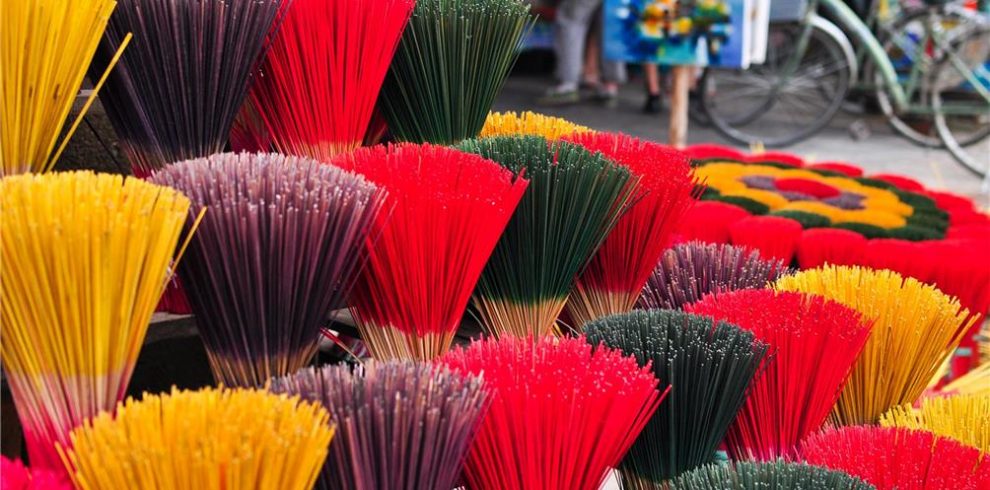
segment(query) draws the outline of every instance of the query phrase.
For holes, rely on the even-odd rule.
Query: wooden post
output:
[[[688,65],[672,66],[672,86],[670,98],[670,113],[668,143],[675,148],[682,148],[686,146],[688,123],[688,113],[689,107],[688,96],[694,67]]]

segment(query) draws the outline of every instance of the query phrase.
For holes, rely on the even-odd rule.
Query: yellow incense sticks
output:
[[[0,179],[0,334],[4,340],[0,348],[10,387],[24,428],[32,466],[61,467],[52,442],[66,442],[70,430],[87,418],[111,407],[123,396],[152,315],[165,286],[170,265],[191,202],[179,192],[132,178],[88,172],[72,172],[36,175],[27,174]]]
[[[530,135],[543,137],[549,141],[553,141],[573,134],[594,132],[590,128],[572,123],[564,119],[540,114],[527,111],[520,114],[513,112],[490,112],[478,137],[511,136]]]
[[[824,266],[779,279],[775,286],[778,290],[797,291],[822,295],[860,311],[866,319],[876,320],[872,334],[855,366],[832,414],[833,422],[845,425],[867,424],[876,422],[880,415],[892,407],[915,401],[922,393],[943,362],[955,349],[965,332],[974,320],[955,298],[949,297],[934,287],[891,271],[852,267]]]
[[[990,451],[990,395],[958,395],[946,397],[933,397],[924,399],[919,410],[915,410],[909,405],[895,407],[881,417],[880,422],[882,426],[927,430],[936,434],[954,439],[962,443],[976,447],[984,452]]]
[[[299,398],[251,389],[207,389],[199,391],[174,391],[165,395],[144,395],[141,401],[130,399],[118,406],[115,418],[106,411],[72,432],[70,449],[59,448],[77,488],[92,490],[148,489],[191,490],[237,490],[241,489],[306,490],[312,488],[325,459],[334,430],[329,424],[329,413],[317,403],[300,402]]]
[[[943,393],[952,394],[960,394],[983,395],[990,396],[990,362],[985,362],[961,376],[952,380],[943,386],[939,391]]]
[[[54,163],[94,98],[105,77],[128,42],[129,36],[123,43],[79,115],[67,131],[59,148],[54,152],[59,134],[74,102],[111,13],[116,5],[115,0],[13,0],[0,2],[0,124],[0,175],[47,171]]]

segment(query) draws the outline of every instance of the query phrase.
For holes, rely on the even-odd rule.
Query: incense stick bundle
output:
[[[990,396],[990,362],[985,362],[961,376],[950,381],[941,388],[942,392],[948,394],[965,394]]]
[[[57,147],[59,135],[74,103],[109,17],[116,4],[115,0],[13,0],[0,3],[0,14],[5,28],[0,31],[0,176],[34,172],[43,172],[52,168],[86,112],[120,53],[93,64],[95,89]],[[122,38],[121,49],[127,43]]]
[[[418,0],[408,25],[399,44],[381,92],[379,106],[393,135],[403,141],[449,144],[479,135],[494,100],[517,57],[520,41],[533,25],[535,18],[530,15],[528,3],[518,0]]]
[[[395,208],[390,218],[379,222],[373,234],[379,238],[369,249],[368,266],[361,272],[350,305],[362,337],[376,359],[412,358],[428,361],[448,351],[476,283],[504,229],[527,187],[528,181],[495,163],[479,156],[440,146],[407,144],[388,147],[380,146],[358,150],[333,161],[335,165],[358,173],[388,191]]]
[[[670,486],[670,490],[875,490],[874,486],[860,479],[843,472],[801,463],[792,463],[778,460],[771,462],[738,462],[732,465],[726,464],[711,464],[686,473],[675,480]]]
[[[656,409],[664,395],[657,391],[657,381],[650,368],[638,366],[636,359],[604,347],[593,348],[584,338],[509,338],[475,341],[468,348],[455,348],[441,360],[454,371],[470,375],[483,375],[485,386],[491,390],[491,406],[468,453],[463,475],[468,488],[510,490],[597,490],[604,481],[610,467],[616,466]]]
[[[232,386],[259,386],[274,376],[290,374],[307,364],[316,352],[321,327],[328,321],[330,312],[341,307],[366,256],[365,242],[383,207],[384,193],[360,176],[309,159],[273,154],[225,154],[171,165],[151,176],[153,181],[179,189],[189,195],[195,209],[209,209],[189,247],[188,261],[179,268],[216,381]]]
[[[256,112],[276,149],[281,153],[306,156],[324,161],[360,146],[366,132],[383,81],[415,2],[411,0],[291,0],[283,20],[251,89],[250,104]]]
[[[565,119],[527,111],[521,113],[511,112],[493,112],[489,113],[481,130],[478,137],[483,138],[499,136],[520,136],[524,135],[539,136],[551,141],[555,141],[570,135],[591,133],[595,132],[587,127],[573,123]]]
[[[249,81],[284,0],[225,1],[221,0],[118,0],[117,10],[111,18],[95,58],[99,66],[115,51],[128,33],[134,33],[135,40],[109,79],[100,99],[135,175],[142,177],[173,162],[208,156],[223,150],[234,119],[246,95]]]
[[[4,490],[70,490],[74,489],[69,478],[60,471],[56,472],[51,470],[39,469],[30,470],[24,466],[22,462],[18,460],[12,461],[0,455],[0,487]]]
[[[880,425],[887,427],[899,427],[926,430],[940,436],[948,437],[964,444],[978,448],[985,453],[990,452],[990,395],[959,395],[944,397],[932,397],[923,399],[919,411],[907,404],[891,409],[880,418]]]
[[[587,341],[593,345],[601,344],[635,357],[640,365],[649,366],[660,381],[660,391],[670,388],[670,392],[618,466],[624,489],[638,490],[663,489],[666,481],[686,471],[713,461],[716,450],[743,403],[749,386],[767,352],[768,345],[758,340],[753,334],[734,325],[680,312],[652,310],[638,311],[605,317],[586,324]]]
[[[103,410],[110,410],[124,396],[154,308],[166,284],[176,247],[190,204],[187,198],[173,190],[131,178],[88,172],[11,176],[0,180],[0,267],[3,279],[0,283],[0,346],[5,372],[23,429],[32,467],[60,470],[61,464],[53,444],[68,442],[69,430]]]
[[[663,252],[668,246],[681,219],[694,202],[693,197],[696,181],[688,161],[683,153],[661,145],[614,133],[568,135],[565,140],[578,144],[590,151],[599,152],[630,170],[639,180],[638,194],[633,205],[620,219],[575,282],[570,299],[564,309],[577,328],[590,321],[607,315],[628,312],[634,307],[650,275]]]
[[[863,260],[867,245],[869,240],[861,234],[848,230],[833,228],[817,228],[803,231],[796,250],[796,255],[799,266],[803,269],[816,268],[826,264],[837,265],[856,265]]]
[[[938,437],[929,432],[897,428],[884,428],[869,426],[855,426],[826,430],[811,436],[802,444],[801,453],[807,463],[846,472],[876,486],[877,490],[932,489],[975,490],[990,488],[990,459],[981,457],[980,451],[952,440]]]
[[[676,245],[665,251],[656,267],[648,278],[639,301],[639,307],[647,309],[680,309],[689,304],[696,302],[709,293],[723,293],[737,290],[763,288],[778,278],[792,272],[783,260],[763,259],[758,251],[742,247],[724,244],[710,244],[695,241]]]
[[[328,450],[335,428],[329,424],[328,412],[318,404],[258,390],[208,388],[198,391],[180,391],[174,388],[171,393],[162,395],[144,394],[141,401],[130,399],[118,405],[115,416],[104,412],[72,432],[72,447],[59,449],[78,489],[106,490],[166,488],[180,490],[236,490],[240,489],[305,490],[313,487]]]
[[[922,393],[944,360],[950,356],[974,320],[967,310],[961,307],[959,301],[944,294],[934,287],[886,270],[879,271],[856,267],[825,266],[778,279],[774,287],[782,291],[796,291],[823,296],[858,310],[868,320],[875,322],[875,328],[831,416],[833,422],[843,425],[875,423],[882,413],[895,406],[914,402]]]
[[[638,180],[626,169],[598,153],[592,153],[577,145],[565,142],[548,143],[544,138],[529,137],[500,137],[464,141],[458,148],[494,160],[515,173],[523,173],[531,182],[503,234],[478,282],[472,302],[484,329],[491,335],[543,336],[550,332],[566,302],[574,279],[592,256],[626,209],[635,193]]]
[[[685,307],[686,311],[730,322],[753,332],[757,338],[769,344],[771,360],[753,382],[746,401],[728,432],[726,441],[729,454],[734,459],[753,459],[765,461],[793,457],[796,446],[805,436],[819,429],[831,410],[870,334],[872,323],[855,310],[821,297],[790,292],[776,292],[769,290],[741,290],[723,294],[707,296],[699,302]]]
[[[456,487],[462,463],[487,407],[487,394],[480,377],[464,376],[433,365],[405,361],[384,363],[372,362],[363,367],[327,366],[318,369],[306,368],[288,377],[274,379],[271,389],[277,392],[296,394],[307,400],[320,402],[328,409],[338,430],[316,487],[322,490],[433,489],[450,489]]]
[[[734,223],[729,227],[730,241],[735,245],[748,247],[759,251],[762,257],[790,262],[797,248],[802,232],[802,225],[795,220],[774,216],[749,216]]]

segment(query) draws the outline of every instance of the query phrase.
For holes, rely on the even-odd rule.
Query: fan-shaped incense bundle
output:
[[[235,386],[260,386],[273,376],[290,374],[307,364],[316,352],[321,329],[332,311],[341,307],[365,258],[365,242],[383,206],[384,193],[360,176],[309,159],[272,154],[227,154],[170,165],[152,176],[153,181],[182,190],[192,199],[195,209],[209,208],[199,230],[189,247],[188,261],[179,268],[216,381]]]
[[[875,328],[832,414],[832,421],[844,425],[875,423],[882,413],[895,406],[914,402],[922,393],[942,363],[952,352],[974,320],[958,301],[944,294],[934,287],[887,270],[879,271],[856,267],[825,266],[778,279],[774,287],[783,291],[797,291],[824,296],[860,311],[866,320],[875,321]]]
[[[699,201],[688,210],[681,221],[677,232],[684,241],[697,240],[704,242],[725,243],[729,242],[729,229],[732,224],[750,216],[749,212],[739,206],[717,201]]]
[[[174,388],[170,394],[156,395],[145,393],[141,401],[130,399],[118,405],[115,416],[104,412],[72,432],[72,447],[60,448],[67,468],[71,469],[74,483],[80,488],[104,490],[166,488],[180,490],[235,490],[239,489],[306,490],[313,487],[327,453],[334,429],[329,423],[328,412],[319,405],[260,390],[206,388],[199,391],[180,391]]]
[[[472,301],[486,331],[493,335],[542,336],[550,332],[566,302],[574,279],[595,252],[625,210],[636,188],[637,179],[629,171],[598,153],[593,154],[577,145],[565,142],[548,143],[543,137],[501,137],[464,141],[458,148],[493,160],[530,179],[530,184],[497,245],[480,279]]]
[[[802,225],[796,221],[786,218],[774,216],[750,216],[733,223],[729,228],[730,241],[735,245],[744,246],[758,250],[762,257],[790,262],[797,248],[799,240],[802,234]]]
[[[695,302],[710,293],[721,293],[744,289],[760,289],[781,276],[791,272],[784,261],[773,259],[762,259],[758,251],[742,247],[724,244],[708,244],[700,242],[690,242],[676,245],[665,251],[646,283],[639,301],[639,306],[648,309],[678,309]]]
[[[887,427],[900,427],[927,430],[937,435],[952,438],[964,444],[976,447],[985,453],[990,452],[990,395],[957,395],[945,397],[930,397],[922,400],[920,410],[916,410],[908,405],[896,407],[884,414],[880,419],[880,425]]]
[[[100,99],[117,134],[120,146],[130,162],[135,175],[144,176],[170,163],[207,156],[223,150],[233,121],[247,92],[249,79],[284,0],[225,1],[221,0],[118,0],[117,10],[111,18],[95,59],[98,67],[114,52],[128,33],[134,33],[135,39],[108,80]]]
[[[31,465],[36,468],[62,468],[53,443],[67,443],[70,429],[102,411],[111,409],[123,397],[152,315],[166,283],[176,247],[190,204],[179,192],[131,178],[88,172],[9,176],[0,181],[0,238],[0,331],[3,365],[24,431]]]
[[[0,487],[4,490],[72,490],[73,486],[67,476],[63,474],[61,470],[57,472],[50,470],[40,469],[28,470],[20,460],[11,461],[5,457],[0,457]]]
[[[938,437],[929,432],[897,428],[884,428],[869,426],[855,426],[827,430],[811,436],[802,444],[801,453],[808,463],[841,471],[860,478],[882,490],[928,489],[979,490],[990,488],[990,459],[982,458],[980,451],[952,440]]]
[[[473,375],[483,374],[485,387],[491,390],[491,406],[468,453],[464,469],[464,478],[469,488],[483,490],[597,490],[604,481],[608,468],[616,466],[656,409],[663,395],[656,390],[658,380],[653,375],[650,368],[637,365],[636,359],[604,347],[594,348],[582,338],[507,338],[474,342],[468,348],[455,348],[442,359],[453,371]]]
[[[767,290],[742,290],[710,296],[684,309],[689,312],[706,315],[735,324],[753,332],[757,338],[769,344],[771,360],[754,381],[746,401],[728,432],[726,441],[730,455],[735,459],[754,459],[768,461],[781,457],[791,458],[799,441],[822,425],[835,403],[859,354],[869,337],[872,324],[855,310],[817,296]]]
[[[55,163],[121,53],[110,53],[104,62],[93,62],[95,89],[57,147],[59,135],[72,107],[116,2],[112,0],[5,0],[0,5],[0,14],[4,27],[0,32],[0,176],[49,170]],[[121,42],[120,51],[127,45],[129,37]]]
[[[948,394],[966,394],[990,396],[990,362],[986,362],[969,371],[963,375],[945,384],[941,389],[942,392]]]
[[[738,462],[734,464],[712,464],[686,473],[678,478],[669,486],[670,490],[875,490],[874,486],[858,478],[843,472],[801,463],[791,463],[780,460],[771,462]]]
[[[307,156],[324,161],[360,146],[368,127],[383,80],[414,5],[415,0],[292,0],[264,61],[251,89],[250,103],[275,147],[281,153]]]
[[[662,489],[666,481],[684,472],[714,460],[716,450],[745,399],[747,389],[767,351],[767,344],[758,341],[752,333],[730,324],[680,312],[652,310],[609,316],[587,323],[585,330],[588,342],[594,345],[601,344],[635,357],[641,366],[649,363],[656,377],[661,380],[660,390],[670,387],[670,392],[619,465],[623,489]]]
[[[334,164],[361,174],[387,191],[396,208],[390,219],[380,221],[373,234],[380,238],[370,247],[368,265],[360,275],[351,300],[352,310],[360,331],[374,357],[381,359],[404,358],[433,359],[448,350],[476,283],[529,182],[496,163],[476,155],[434,145],[401,144],[390,147],[380,146],[358,150],[335,160]]]
[[[378,490],[450,489],[456,487],[462,463],[487,406],[487,395],[480,378],[453,373],[445,368],[405,361],[384,363],[371,362],[364,367],[328,366],[318,369],[306,368],[288,377],[275,379],[271,387],[274,391],[301,395],[303,399],[321,402],[329,411],[338,431],[316,488],[323,490]]]
[[[492,112],[488,114],[485,123],[478,136],[482,138],[501,136],[519,136],[526,135],[539,136],[551,141],[555,141],[567,136],[576,134],[593,133],[592,129],[571,122],[562,118],[554,117],[528,111],[519,113],[511,112]]]
[[[594,133],[569,136],[564,140],[579,144],[590,151],[599,152],[630,170],[639,180],[638,194],[629,210],[624,213],[576,281],[566,308],[567,315],[578,327],[590,321],[607,315],[627,312],[634,307],[648,278],[673,237],[673,233],[687,210],[693,205],[692,195],[696,182],[689,164],[683,153],[661,145],[614,133]]]
[[[529,13],[529,4],[520,0],[418,0],[390,67],[379,100],[379,106],[393,135],[399,140],[448,144],[474,137],[481,131],[492,104],[517,56],[519,42],[535,21]]]
[[[796,254],[799,266],[803,269],[809,269],[828,264],[835,265],[855,265],[862,260],[869,240],[861,234],[853,231],[835,228],[816,228],[803,231],[798,242]]]

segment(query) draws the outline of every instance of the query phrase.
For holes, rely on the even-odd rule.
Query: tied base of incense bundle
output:
[[[25,435],[32,467],[62,470],[54,443],[67,444],[69,430],[103,410],[110,410],[124,396],[150,320],[177,258],[176,248],[191,202],[177,191],[132,178],[88,172],[71,172],[4,177],[0,182],[0,262],[3,279],[0,283],[0,347],[5,372]]]
[[[783,261],[774,259],[762,259],[758,251],[728,244],[712,244],[695,241],[676,245],[665,251],[653,272],[648,279],[639,300],[639,307],[646,309],[679,309],[689,304],[696,302],[709,293],[722,293],[744,289],[759,289],[791,271]]]
[[[280,153],[306,156],[325,161],[359,147],[368,129],[383,80],[414,5],[415,0],[292,0],[289,4],[252,87],[249,101],[242,110],[237,136],[254,147],[270,141]]]
[[[596,490],[602,485],[610,468],[618,463],[654,412],[665,394],[657,391],[657,380],[649,368],[639,366],[635,359],[604,347],[593,348],[584,338],[508,338],[475,341],[468,348],[455,348],[440,361],[453,371],[469,375],[482,375],[487,389],[491,390],[491,405],[470,448],[464,467],[464,478],[469,488],[485,490]]]
[[[462,462],[488,404],[488,394],[480,378],[453,373],[442,367],[409,361],[372,362],[362,367],[326,366],[318,369],[306,368],[290,376],[273,380],[271,387],[273,391],[300,395],[303,399],[321,402],[328,410],[338,430],[317,485],[320,490],[447,489],[457,486]]]
[[[56,147],[62,129],[69,115],[115,3],[111,0],[97,0],[70,2],[59,0],[34,0],[30,1],[6,1],[0,4],[0,15],[5,25],[11,26],[0,31],[0,104],[0,176],[49,171],[55,164],[131,39],[130,34],[123,37],[117,49],[104,60],[92,62],[94,89]]]
[[[765,461],[794,457],[797,444],[806,436],[820,428],[834,405],[858,356],[871,333],[872,323],[855,310],[818,296],[762,289],[758,290],[743,290],[708,296],[684,309],[688,312],[708,316],[735,324],[754,333],[758,339],[770,344],[769,358],[753,382],[744,404],[727,434],[726,443],[729,454],[733,459],[753,459]]]
[[[607,315],[627,312],[634,307],[647,280],[661,255],[671,241],[673,234],[684,214],[693,204],[697,181],[683,152],[621,134],[596,133],[567,136],[565,140],[578,144],[590,151],[598,152],[626,168],[639,178],[633,204],[622,216],[576,280],[565,310],[566,315],[578,329],[587,322]]]
[[[521,173],[530,180],[529,186],[493,252],[478,282],[472,303],[486,332],[495,336],[543,336],[551,332],[566,302],[574,279],[607,236],[628,206],[639,181],[628,170],[598,153],[592,153],[573,143],[548,141],[539,137],[499,137],[464,141],[457,148],[494,160],[514,172]]]
[[[477,281],[512,214],[527,188],[528,180],[481,156],[429,144],[406,144],[361,149],[333,161],[334,165],[359,173],[388,192],[395,212],[378,220],[371,234],[379,239],[369,245],[367,266],[360,273],[350,303],[361,336],[376,359],[412,358],[422,360],[432,360],[448,350]]]
[[[990,394],[982,395],[956,395],[944,397],[940,396],[926,398],[921,401],[920,409],[915,409],[908,405],[893,408],[881,417],[880,424],[885,427],[899,427],[929,431],[939,436],[948,437],[964,444],[978,448],[984,453],[990,452]]]
[[[140,402],[130,399],[118,405],[114,417],[105,411],[72,432],[70,448],[59,447],[76,487],[97,490],[115,490],[133,488],[169,488],[179,490],[236,490],[240,489],[305,490],[313,488],[334,433],[327,411],[318,404],[260,390],[209,388],[198,391],[180,391],[173,388],[172,393],[160,395],[144,394]]]
[[[478,137],[483,138],[502,136],[521,136],[526,135],[543,137],[549,141],[555,141],[565,137],[577,134],[594,133],[592,129],[561,118],[548,116],[530,111],[520,113],[512,112],[492,112],[488,114],[483,127]]]
[[[831,422],[840,425],[872,424],[890,408],[917,400],[942,363],[954,350],[975,320],[957,299],[947,296],[936,288],[888,270],[874,270],[857,267],[826,266],[779,279],[773,287],[783,291],[796,291],[823,296],[860,311],[864,318],[875,322],[875,327],[831,415]]]
[[[675,479],[665,490],[764,490],[770,489],[789,490],[877,490],[874,486],[860,479],[844,472],[801,463],[793,463],[780,460],[772,462],[737,462],[733,464],[711,464],[686,473]]]
[[[109,57],[130,32],[136,39],[107,81],[107,88],[99,97],[118,138],[118,143],[130,162],[134,175],[144,177],[170,163],[207,156],[222,151],[232,124],[245,97],[257,60],[265,48],[266,40],[283,4],[283,0],[212,1],[120,0],[94,59],[99,62]]]
[[[486,117],[518,54],[520,41],[535,22],[528,3],[520,0],[418,0],[392,61],[378,100],[379,108],[387,121],[389,130],[400,141],[452,144],[478,135],[484,125]]]
[[[686,471],[714,460],[716,450],[745,399],[748,388],[767,352],[768,345],[756,339],[754,334],[731,324],[681,312],[653,310],[609,316],[588,323],[585,327],[587,341],[593,345],[601,344],[635,357],[641,366],[649,365],[661,383],[660,390],[671,387],[668,395],[618,466],[623,488],[629,490],[663,489],[666,481]]]
[[[330,312],[341,307],[366,256],[366,240],[384,205],[385,193],[358,175],[310,159],[273,154],[217,154],[207,158],[173,164],[152,176],[152,181],[182,190],[191,198],[195,209],[209,209],[190,244],[187,261],[179,268],[216,380],[229,386],[260,386],[274,376],[288,375],[309,363],[317,349],[321,327],[327,323]]]

